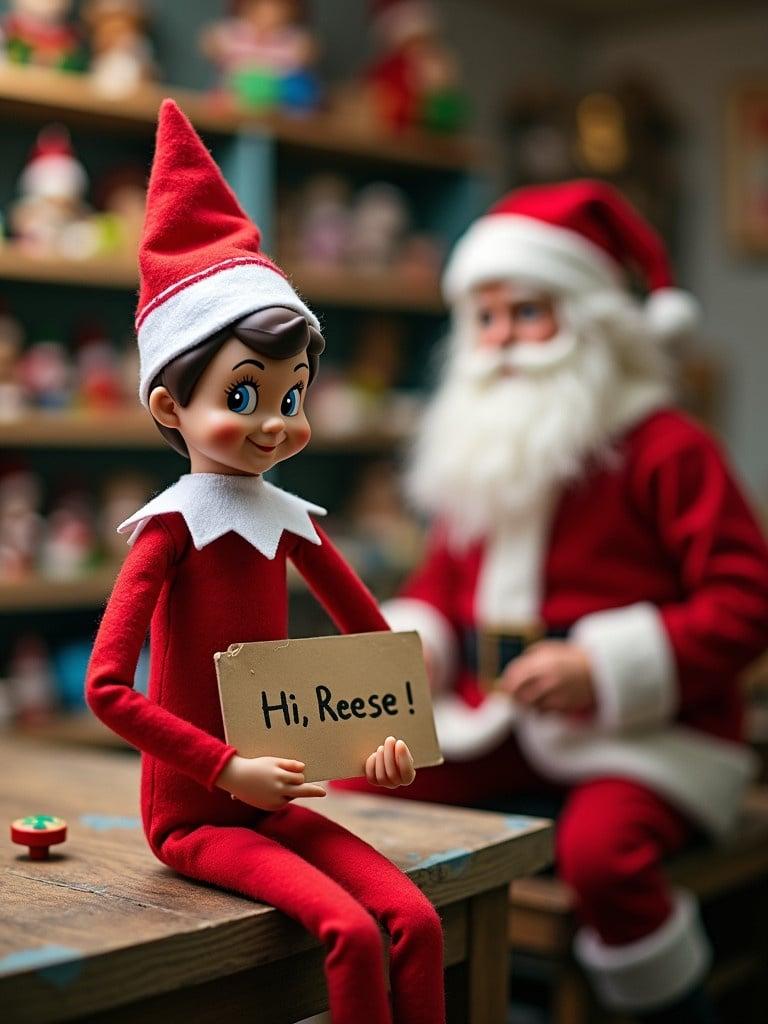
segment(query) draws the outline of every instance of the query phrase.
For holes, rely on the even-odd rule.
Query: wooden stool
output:
[[[768,786],[750,789],[734,836],[725,844],[694,849],[669,863],[669,873],[673,883],[698,895],[704,918],[715,951],[714,968],[709,983],[717,1000],[742,999],[739,1017],[730,1012],[723,1020],[764,1021],[765,1000],[752,998],[750,1010],[744,1011],[744,990],[768,978]],[[538,877],[513,882],[510,888],[509,940],[518,975],[526,960],[552,978],[551,1024],[585,1024],[618,1020],[597,1007],[586,979],[572,955],[572,942],[577,925],[574,914],[574,898],[570,889],[556,878]]]

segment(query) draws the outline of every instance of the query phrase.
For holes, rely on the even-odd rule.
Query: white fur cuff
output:
[[[435,607],[425,601],[409,598],[399,598],[384,603],[381,608],[382,614],[393,631],[403,631],[416,630],[420,636],[431,663],[433,691],[443,691],[449,689],[453,683],[459,663],[459,655],[458,644],[450,623]]]
[[[592,662],[600,723],[610,729],[623,731],[668,723],[676,711],[678,701],[676,671],[673,652],[657,609],[649,603],[639,603],[621,608],[590,614],[578,621],[571,634],[571,640],[587,649]]]
[[[681,998],[703,979],[709,968],[711,960],[711,949],[699,917],[696,901],[690,893],[677,891],[671,915],[656,931],[634,942],[619,946],[606,946],[593,930],[585,928],[576,933],[575,956],[588,973],[602,1002],[607,1008],[618,1011],[643,1011],[673,1003]]]

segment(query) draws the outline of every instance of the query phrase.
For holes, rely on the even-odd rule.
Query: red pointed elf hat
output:
[[[298,296],[281,270],[260,251],[260,231],[243,210],[199,136],[174,101],[166,99],[160,107],[154,159],[149,183],[146,213],[139,253],[140,291],[136,320],[140,359],[140,399],[146,406],[150,383],[166,364],[221,329],[262,308],[284,306],[304,316],[313,327],[320,328],[316,317]]]
[[[601,181],[581,180],[559,184],[527,187],[509,193],[471,226],[456,245],[445,272],[443,286],[450,303],[481,283],[512,278],[526,279],[562,294],[619,293],[627,291],[629,272],[639,275],[649,294],[645,307],[650,329],[663,341],[689,330],[696,324],[698,308],[693,297],[674,287],[671,267],[662,239],[616,189]]]

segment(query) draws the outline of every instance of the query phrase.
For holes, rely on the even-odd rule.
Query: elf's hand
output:
[[[546,640],[534,645],[507,666],[499,683],[500,688],[510,694],[516,702],[523,706],[545,712],[557,712],[567,714],[582,714],[595,710],[596,700],[590,660],[587,651],[568,641]]]
[[[234,797],[252,806],[269,811],[277,810],[299,797],[323,797],[327,794],[320,785],[305,783],[304,771],[305,765],[298,761],[268,756],[253,758],[245,758],[235,754],[219,775],[216,784],[229,792]]]
[[[393,789],[403,785],[410,785],[415,778],[416,773],[412,756],[405,742],[391,736],[386,739],[386,742],[367,758],[365,768],[366,779],[371,784]]]

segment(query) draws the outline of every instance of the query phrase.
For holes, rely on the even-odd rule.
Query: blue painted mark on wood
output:
[[[415,869],[427,869],[437,867],[445,868],[448,873],[455,875],[461,874],[469,865],[473,852],[465,848],[457,848],[433,854],[415,864]]]
[[[531,818],[523,815],[506,814],[508,815],[504,815],[504,821],[508,829],[515,832],[524,830],[531,826]]]
[[[132,830],[140,827],[141,821],[139,817],[131,816],[112,816],[92,813],[81,815],[79,819],[81,825],[99,831],[106,831],[115,829]]]
[[[18,973],[33,970],[56,987],[62,988],[72,983],[79,975],[83,966],[82,951],[76,948],[49,944],[41,947],[18,950],[0,959],[0,975]]]

